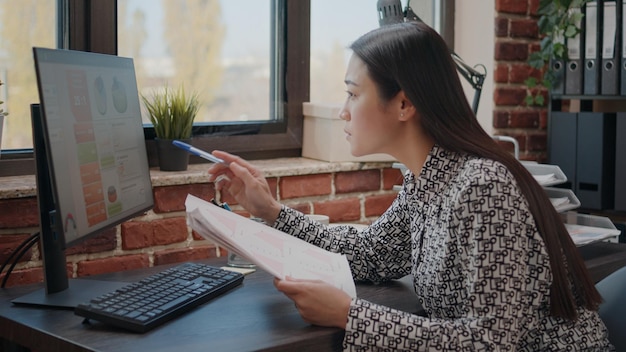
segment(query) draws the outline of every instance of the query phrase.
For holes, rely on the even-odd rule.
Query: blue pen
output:
[[[225,165],[229,165],[225,161],[214,156],[213,155],[202,150],[194,147],[188,144],[178,140],[174,140],[172,143],[176,146],[189,152],[193,154],[215,163],[220,163]]]

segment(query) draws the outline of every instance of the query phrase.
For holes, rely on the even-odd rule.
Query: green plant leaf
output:
[[[534,77],[529,77],[524,81],[525,85],[529,88],[533,88],[537,86],[537,79]]]

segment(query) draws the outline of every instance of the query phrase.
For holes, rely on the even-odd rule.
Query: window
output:
[[[227,150],[247,158],[290,156],[300,156],[302,133],[302,102],[308,101],[309,45],[309,18],[310,8],[308,0],[291,1],[281,0],[255,1],[267,4],[268,22],[274,25],[267,33],[271,36],[265,41],[272,44],[270,51],[265,76],[280,77],[270,88],[266,84],[267,100],[264,117],[254,116],[243,122],[241,118],[242,114],[230,114],[237,117],[230,121],[226,121],[201,124],[194,132],[194,144],[208,150],[217,149]],[[101,0],[94,2],[87,2],[83,0],[57,0],[62,2],[67,1],[68,21],[67,26],[68,30],[67,41],[69,48],[73,49],[115,54],[118,50],[118,17],[126,26],[134,24],[132,20],[125,20],[124,16],[118,16],[118,11],[133,4],[128,0]],[[33,173],[32,151],[3,153],[0,163],[0,175]],[[149,154],[155,154],[155,147],[151,137],[151,128],[146,128],[146,141]],[[122,40],[119,44],[120,50],[132,51]],[[2,5],[13,1],[7,0],[0,0]],[[156,5],[155,1],[147,1],[152,5]],[[182,2],[167,0],[177,4]],[[248,76],[243,80],[253,78]],[[185,5],[193,2],[186,1]],[[31,121],[28,114],[27,121]],[[31,159],[25,161],[21,158]],[[55,26],[51,24],[47,28]]]
[[[172,73],[174,58],[173,51],[189,53],[198,42],[191,30],[172,25],[173,38],[167,39],[165,33],[155,34],[154,23],[163,23],[163,29],[167,29],[167,21],[184,21],[173,16],[189,10],[198,15],[196,28],[211,24],[222,30],[220,57],[213,58],[214,67],[220,69],[218,74],[197,74],[200,80],[192,86],[210,90],[204,111],[194,131],[194,144],[206,150],[220,149],[229,151],[250,159],[300,155],[302,135],[302,103],[310,100],[342,104],[345,97],[343,79],[348,56],[347,46],[361,34],[378,26],[376,1],[348,0],[296,0],[204,0],[200,1],[152,0],[0,0],[0,28],[3,37],[12,39],[0,41],[0,78],[8,83],[0,89],[0,97],[7,87],[6,109],[10,114],[6,121],[0,161],[0,176],[35,173],[31,145],[29,104],[38,101],[30,48],[34,46],[59,47],[134,57],[141,93],[145,94],[166,84],[173,86],[193,81],[194,75],[188,73],[184,82],[175,78],[180,76]],[[8,65],[8,44],[25,46],[22,55],[26,67],[20,71],[20,77],[30,76],[31,82],[27,84],[32,93],[21,101],[16,98],[19,90],[12,77],[13,66]],[[434,18],[446,18],[445,11],[437,11],[435,4],[448,4],[452,1],[433,0],[409,3],[425,23],[435,23]],[[8,20],[15,17],[14,6],[24,7],[23,29],[13,31]],[[156,163],[153,131],[148,126],[145,130],[148,151],[151,163]],[[46,36],[43,41],[23,40],[25,34],[39,29]],[[165,49],[167,43],[186,42],[190,47]],[[9,141],[18,131],[27,131],[19,143]],[[207,8],[193,9],[200,3],[213,4]],[[449,29],[451,25],[443,19],[439,25]],[[20,127],[12,126],[18,119],[22,121]],[[49,15],[57,9],[60,16]],[[239,53],[239,57],[229,56],[231,52]],[[57,34],[49,28],[61,28]],[[152,49],[159,53],[150,58]],[[216,78],[214,82],[202,82]]]
[[[55,28],[56,20],[56,0],[38,0],[22,1],[0,0],[0,55],[0,80],[5,83],[0,89],[0,100],[4,101],[3,108],[11,114],[5,119],[1,149],[15,149],[32,148],[32,141],[29,105],[39,100],[37,90],[32,51],[32,46],[51,47],[56,47],[55,31],[51,30]]]

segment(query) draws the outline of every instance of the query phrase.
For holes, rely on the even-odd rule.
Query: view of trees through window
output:
[[[0,89],[0,100],[5,101],[4,109],[10,113],[5,119],[1,149],[32,148],[32,139],[30,113],[30,104],[39,102],[37,90],[32,50],[32,46],[51,47],[56,47],[56,0],[0,0],[0,80],[5,83]]]
[[[134,58],[139,93],[146,96],[166,87],[175,88],[182,85],[188,93],[197,92],[202,103],[196,122],[216,123],[238,121],[260,121],[280,118],[271,114],[272,30],[272,0],[117,0],[118,20],[118,55]],[[7,84],[0,87],[0,100],[5,101],[4,109],[10,114],[5,120],[1,149],[32,148],[29,105],[39,101],[32,57],[32,46],[56,47],[56,0],[0,0],[0,79]],[[376,1],[350,0],[313,0],[311,6],[310,101],[320,103],[341,104],[346,98],[343,78],[350,53],[347,48],[357,37],[378,26]],[[411,5],[426,21],[432,15],[419,7],[422,1]]]
[[[174,88],[181,86],[190,94],[196,92],[199,96],[201,105],[196,122],[206,122],[265,120],[272,118],[269,111],[270,67],[270,1],[248,0],[231,1],[207,0],[188,0],[184,1],[168,0],[118,0],[118,55],[134,58],[140,94],[148,97],[155,92],[169,87]]]

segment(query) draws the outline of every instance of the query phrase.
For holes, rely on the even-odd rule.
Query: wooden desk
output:
[[[276,290],[271,275],[258,271],[247,276],[241,286],[190,312],[144,334],[131,333],[94,322],[90,325],[82,325],[83,319],[66,310],[36,308],[12,305],[11,300],[41,287],[41,285],[11,288],[0,290],[0,338],[39,351],[247,351],[257,350],[268,351],[327,351],[340,350],[344,330],[313,326],[304,322],[299,315],[292,301]],[[410,276],[381,286],[363,284],[357,285],[358,296],[379,303],[410,312],[416,312],[421,309],[413,292]],[[164,269],[164,267],[145,269],[99,276],[98,280],[131,281]],[[204,262],[217,266],[224,266],[225,260],[212,259]]]
[[[340,329],[311,326],[301,319],[292,302],[274,288],[271,276],[264,272],[258,271],[247,276],[240,287],[196,309],[145,334],[136,334],[117,329],[95,322],[91,325],[82,325],[82,318],[67,310],[33,308],[13,305],[10,300],[42,287],[40,285],[0,290],[0,338],[39,351],[186,351],[249,351],[253,350],[270,351],[327,351],[340,350],[344,332]],[[421,309],[414,294],[410,276],[381,286],[364,284],[357,285],[358,296],[365,299],[409,312],[417,312]],[[579,248],[595,282],[626,264],[626,244],[598,243]],[[160,270],[165,267],[146,269],[98,276],[98,280],[133,281]],[[212,259],[204,262],[217,266],[224,265],[224,259]]]
[[[600,281],[605,277],[620,268],[626,266],[626,243],[620,243],[598,242],[578,248],[591,275],[593,281],[596,283]]]

